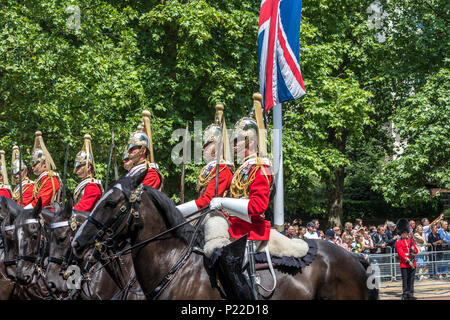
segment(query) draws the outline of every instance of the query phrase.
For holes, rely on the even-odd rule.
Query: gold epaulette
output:
[[[232,181],[230,188],[230,193],[233,198],[241,198],[243,197],[247,199],[249,198],[249,186],[254,182],[257,171],[265,166],[264,162],[257,156],[254,164],[247,164],[245,162],[237,169]],[[266,170],[262,170],[263,173],[269,186],[269,190],[271,190],[273,185],[270,181],[266,172]],[[253,166],[252,167],[249,172],[243,172],[249,165]],[[250,155],[247,159],[251,157]]]
[[[215,172],[216,164],[213,165],[213,169],[212,167],[205,175],[203,174],[206,169],[210,166],[210,163],[209,163],[203,167],[199,172],[198,178],[197,181],[196,191],[199,192],[203,189],[207,187],[210,182],[215,176]],[[224,170],[225,170],[228,165],[227,163],[222,163],[222,162],[219,164],[225,164],[225,166],[221,169],[219,169],[219,174]]]
[[[52,178],[56,176],[57,177],[59,176],[56,174],[51,170],[49,170],[47,174],[47,178],[41,183],[39,180],[36,184],[37,188],[36,187],[33,191],[33,195],[35,199],[36,198],[44,185],[50,178],[52,185],[52,192],[51,203],[53,203],[56,195],[56,190],[54,182]]]

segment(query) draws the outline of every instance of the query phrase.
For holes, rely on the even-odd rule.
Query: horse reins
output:
[[[54,256],[49,256],[48,261],[56,264],[60,266],[61,270],[60,274],[66,281],[70,275],[66,271],[74,259],[75,257],[70,246],[69,248],[64,256],[59,258]],[[84,216],[82,211],[73,212],[69,220],[61,221],[50,224],[50,230],[52,230],[63,227],[70,227],[73,236],[78,227],[76,220],[76,215],[79,214]],[[71,300],[78,290],[74,289],[70,292],[68,297],[64,298],[64,300]],[[79,266],[84,271],[83,266]],[[83,277],[84,281],[86,279]]]
[[[192,252],[193,242],[206,212],[210,211],[209,205],[189,215],[192,216],[201,213],[200,215],[184,222],[178,225],[168,229],[150,238],[133,245],[114,254],[110,255],[103,255],[103,260],[109,260],[94,272],[97,272],[116,259],[125,254],[137,248],[142,247],[181,227],[198,219],[202,219],[198,222],[188,247],[182,256],[155,288],[152,292],[146,295],[153,299],[157,298],[172,279],[176,273],[185,263]],[[104,224],[95,219],[92,215],[89,215],[87,221],[91,222],[98,230],[95,239],[95,249],[101,254],[104,249],[104,245],[113,242],[114,238],[119,235],[120,231],[113,230],[112,226],[122,222],[126,214],[130,214],[126,226],[132,217],[139,218],[138,208],[143,190],[142,184],[128,198],[124,191],[118,188],[125,196],[127,202],[119,208],[119,213]],[[99,240],[106,234],[109,238],[101,242]]]
[[[64,257],[60,258],[52,256],[48,256],[48,261],[56,264],[60,266],[61,266],[62,269],[66,270],[70,263],[73,259],[73,255],[72,250],[68,249]],[[63,222],[58,222],[50,224],[50,230],[53,230],[62,227],[70,226],[69,221],[61,221]]]
[[[40,232],[40,236],[39,245],[36,256],[24,255],[18,255],[16,260],[12,260],[6,261],[5,266],[15,265],[21,260],[30,262],[35,264],[35,268],[37,271],[39,277],[43,277],[43,263],[45,259],[45,253],[47,241],[45,235],[43,219],[41,215],[40,220],[33,218],[27,219],[19,225],[25,225],[35,223],[41,224]],[[36,288],[32,287],[24,287],[20,285],[27,293],[35,296],[40,299],[44,300],[47,299],[36,292]],[[15,229],[15,225],[11,225],[4,228],[5,231],[7,231]],[[53,296],[48,289],[46,282],[44,280],[44,284],[47,289],[49,294],[53,297]],[[30,292],[31,288],[34,292]],[[35,262],[38,261],[38,263]]]
[[[42,268],[44,259],[45,259],[45,248],[46,242],[44,230],[44,224],[43,222],[36,219],[27,219],[24,223],[20,224],[23,225],[37,223],[41,225],[40,232],[40,238],[39,243],[38,252],[36,256],[22,255],[18,255],[17,260],[22,260],[27,261],[33,263],[35,263],[39,269]],[[39,258],[39,262],[37,264],[36,263],[36,262]]]
[[[81,215],[83,215],[80,210],[76,212],[73,212],[69,220],[61,221],[53,223],[50,226],[50,230],[52,230],[63,227],[70,227],[72,231],[72,237],[78,226],[76,221],[76,217],[75,217],[77,213]],[[56,264],[61,266],[65,271],[72,261],[74,257],[73,251],[72,251],[70,247],[69,248],[64,257],[60,258],[52,256],[48,256],[48,261]]]

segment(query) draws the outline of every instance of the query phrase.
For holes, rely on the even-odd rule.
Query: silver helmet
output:
[[[36,165],[38,162],[42,164],[45,161],[49,170],[54,170],[57,168],[56,167],[53,160],[44,143],[41,131],[37,131],[36,133],[35,131],[35,141],[32,153],[32,166]]]
[[[132,134],[128,141],[123,155],[123,159],[125,160],[129,158],[129,152],[134,146],[144,147],[148,150],[150,150],[150,142],[148,137],[144,132],[140,131],[140,126],[137,131]]]
[[[95,170],[95,165],[91,143],[91,136],[87,133],[84,137],[84,143],[82,148],[77,154],[75,158],[74,165],[74,173],[76,172],[76,168],[80,166],[81,165],[86,165],[87,168],[91,164],[94,172]]]
[[[217,142],[222,134],[222,129],[220,125],[216,123],[211,123],[205,130],[203,136],[203,146],[201,147],[205,148],[209,143],[213,142]]]
[[[257,137],[258,130],[258,126],[255,119],[252,118],[247,116],[247,117],[242,118],[235,123],[232,139],[233,141],[236,139],[245,139],[245,137],[248,137],[256,139]]]
[[[146,149],[148,151],[147,156],[147,160],[153,163],[154,159],[152,137],[150,119],[150,113],[147,109],[142,112],[142,123],[138,127],[137,131],[133,132],[127,143],[127,147],[125,148],[123,156],[123,160],[128,160],[130,157],[129,153],[130,149],[136,146],[140,146],[142,149]]]

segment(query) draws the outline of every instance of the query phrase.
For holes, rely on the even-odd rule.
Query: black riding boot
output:
[[[221,255],[218,260],[219,269],[222,277],[221,282],[229,299],[234,300],[255,300],[248,278],[243,273],[242,266],[245,252],[247,236],[245,236],[224,247]]]

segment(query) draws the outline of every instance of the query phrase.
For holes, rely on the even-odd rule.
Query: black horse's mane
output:
[[[174,203],[166,194],[148,186],[143,186],[143,192],[145,192],[158,210],[163,218],[168,228],[174,227],[186,221],[181,212],[179,211]],[[142,182],[140,178],[125,175],[111,183],[105,193],[107,192],[118,184],[122,185],[125,190],[123,190],[127,195],[128,198],[132,191],[133,179],[139,179],[137,183]],[[189,244],[196,229],[190,224],[186,224],[172,231],[176,237],[180,238],[184,243]],[[203,228],[199,227],[193,245],[195,246],[204,247],[204,239]],[[145,175],[144,172],[141,176],[142,180]]]
[[[170,198],[165,194],[153,188],[144,185],[144,191],[149,197],[151,199],[155,206],[161,214],[166,223],[167,227],[170,228],[174,227],[186,221],[186,220]],[[174,230],[175,235],[182,240],[187,244],[190,243],[195,231],[195,227],[188,223]],[[203,247],[204,243],[204,238],[203,229],[199,227],[193,243],[194,247],[195,246]]]

